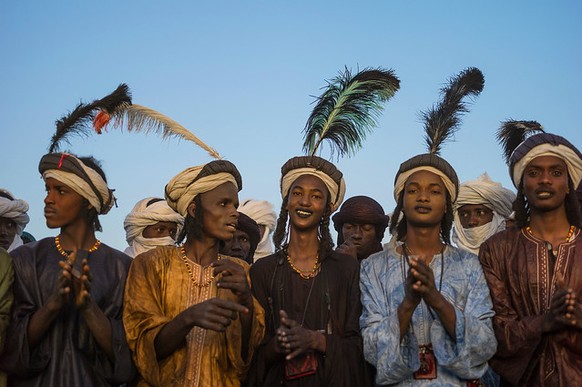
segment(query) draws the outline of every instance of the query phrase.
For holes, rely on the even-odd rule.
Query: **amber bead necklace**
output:
[[[319,267],[318,254],[316,257],[315,262],[313,267],[309,272],[305,273],[295,266],[292,260],[288,254],[287,256],[287,260],[289,263],[291,267],[296,273],[300,275],[300,277],[307,280],[313,278],[317,273],[317,271]]]
[[[57,251],[65,258],[69,258],[70,255],[65,251],[60,243],[60,237],[59,235],[55,237],[55,243]],[[87,251],[92,252],[93,252],[97,250],[100,246],[101,245],[101,241],[97,239],[93,246]]]
[[[185,264],[191,280],[196,287],[203,288],[207,287],[211,284],[215,277],[214,274],[211,274],[210,278],[207,280],[201,283],[197,281],[194,277],[193,271],[186,253],[184,246],[183,245],[180,249],[182,257],[182,261],[183,260]],[[218,260],[220,260],[222,256],[218,255]]]

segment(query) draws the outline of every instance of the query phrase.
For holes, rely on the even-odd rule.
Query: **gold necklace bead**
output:
[[[180,249],[181,253],[181,257],[185,264],[189,275],[193,283],[196,287],[203,288],[207,287],[211,284],[215,277],[213,273],[210,278],[206,281],[202,283],[199,283],[194,277],[193,271],[188,258],[186,254],[184,246],[183,245]],[[222,256],[218,255],[218,260],[220,260]]]
[[[289,255],[287,255],[287,260],[289,263],[291,267],[296,273],[300,275],[300,277],[307,280],[312,278],[316,275],[319,268],[318,255],[316,257],[314,265],[311,271],[310,271],[306,274],[295,266]]]
[[[68,259],[71,256],[65,251],[60,243],[60,235],[55,236],[55,243],[57,251],[64,257]],[[100,247],[101,243],[101,241],[97,239],[93,246],[87,251],[91,252],[95,252]]]

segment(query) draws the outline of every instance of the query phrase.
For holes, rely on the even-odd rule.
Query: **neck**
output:
[[[218,258],[219,252],[219,240],[212,238],[205,237],[201,240],[192,238],[188,238],[184,244],[184,249],[188,258],[202,266],[207,266]]]
[[[97,241],[93,227],[88,225],[87,221],[80,221],[73,224],[62,227],[60,231],[60,243],[64,250],[89,250]]]
[[[319,250],[319,240],[317,234],[317,230],[309,230],[305,231],[301,230],[297,230],[292,227],[290,231],[290,235],[288,247],[287,249],[289,256],[293,257],[294,261],[313,260],[317,257]]]
[[[424,259],[425,261],[430,262],[434,255],[442,251],[443,245],[440,238],[440,226],[430,227],[417,227],[409,224],[407,227],[406,242],[406,247],[416,255]]]
[[[544,240],[552,242],[558,239],[562,239],[569,232],[570,224],[566,215],[565,209],[563,207],[558,210],[545,212],[532,210],[530,217],[529,226],[535,236]]]

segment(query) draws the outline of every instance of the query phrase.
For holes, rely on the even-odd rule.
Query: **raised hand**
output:
[[[80,265],[73,265],[78,267],[77,269],[73,268],[71,272],[72,276],[72,283],[74,291],[74,303],[76,308],[80,310],[86,309],[92,301],[90,294],[92,277],[88,263],[87,258],[80,258],[85,255],[78,255],[75,259],[81,259]]]
[[[440,301],[441,295],[435,284],[434,274],[431,268],[422,260],[416,257],[412,257],[410,260],[410,275],[413,277],[412,290],[418,294],[430,306],[435,306]]]
[[[357,259],[357,248],[354,244],[352,239],[348,237],[348,239],[344,241],[344,243],[336,248],[336,252],[351,256],[356,259]]]
[[[229,259],[220,259],[212,263],[212,267],[214,268],[214,275],[218,277],[217,286],[218,288],[229,289],[237,296],[239,303],[250,309],[253,304],[252,296],[246,274],[244,268],[239,264]]]
[[[249,309],[242,305],[233,301],[216,298],[212,298],[201,303],[194,305],[189,308],[189,314],[195,325],[207,329],[223,333],[233,320],[237,319],[239,313],[248,313]]]

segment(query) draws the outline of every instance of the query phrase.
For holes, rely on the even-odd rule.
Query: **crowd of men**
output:
[[[582,205],[575,191],[582,179],[582,153],[564,137],[542,132],[529,137],[514,150],[508,164],[515,192],[483,175],[473,181],[459,182],[454,167],[435,153],[420,154],[402,162],[395,178],[394,195],[397,205],[389,217],[375,199],[358,195],[343,201],[346,189],[342,172],[331,162],[316,156],[297,156],[281,166],[281,207],[278,216],[269,202],[257,200],[238,201],[243,179],[233,163],[221,159],[180,171],[164,188],[164,198],[149,197],[139,201],[124,220],[128,248],[123,253],[98,240],[99,216],[108,213],[116,199],[97,160],[66,153],[49,153],[40,159],[39,170],[46,184],[45,213],[47,227],[58,230],[58,236],[35,240],[26,234],[28,203],[1,189],[0,198],[0,386],[277,386],[467,385],[570,386],[582,382]],[[331,239],[330,226],[338,232],[337,244]]]

